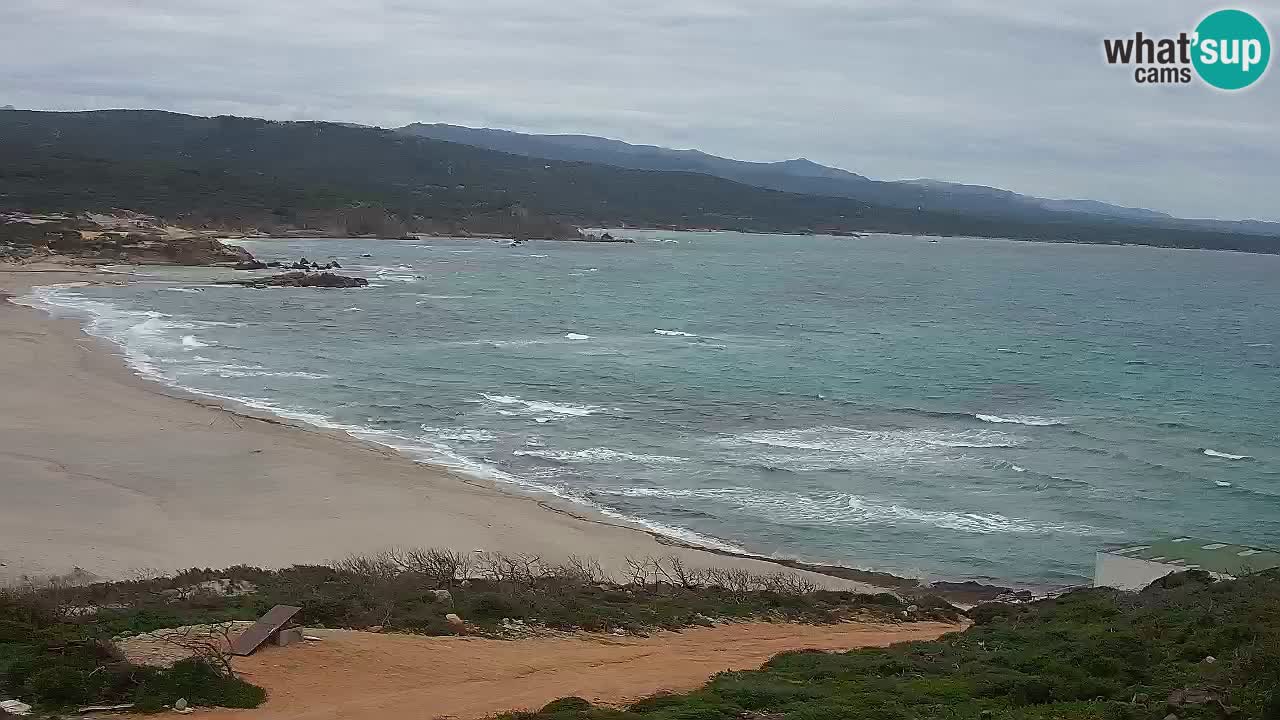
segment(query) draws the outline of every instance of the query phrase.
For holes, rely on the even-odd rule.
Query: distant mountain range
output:
[[[921,182],[881,183],[803,160],[775,163],[739,163],[692,151],[639,148],[595,137],[540,143],[540,152],[591,152],[619,163],[630,152],[639,169],[600,161],[548,158],[492,148],[385,129],[319,122],[285,122],[225,116],[209,118],[154,111],[43,112],[0,110],[0,211],[135,211],[177,221],[188,227],[391,237],[406,233],[485,234],[535,238],[575,238],[583,227],[635,227],[845,235],[867,232],[1004,238],[1056,242],[1148,245],[1280,253],[1280,235],[1204,226],[1172,218],[1134,218],[1021,206],[1020,210],[973,209],[1019,207],[1016,195],[1005,191]],[[887,188],[970,210],[894,205],[866,200]],[[830,186],[868,188],[863,195],[833,195]],[[700,170],[658,169],[665,163],[700,163]],[[522,144],[518,134],[480,134]],[[767,188],[786,181],[809,192]],[[979,199],[970,205],[958,204],[970,195]]]
[[[497,129],[478,129],[454,125],[414,123],[398,129],[404,133],[537,158],[606,164],[631,169],[703,173],[759,187],[796,193],[853,198],[876,206],[1034,220],[1064,213],[1157,224],[1165,226],[1280,235],[1280,223],[1180,219],[1163,212],[1117,205],[1093,200],[1040,198],[997,188],[925,179],[880,182],[843,169],[825,166],[803,158],[766,163],[735,160],[692,150],[681,150],[649,145],[636,145],[612,139],[585,135],[549,135],[527,134]]]

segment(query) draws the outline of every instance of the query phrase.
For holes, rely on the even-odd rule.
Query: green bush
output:
[[[546,714],[589,711],[592,707],[590,702],[580,697],[572,696],[555,700],[545,705],[540,712]]]

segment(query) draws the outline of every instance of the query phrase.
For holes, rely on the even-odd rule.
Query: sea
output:
[[[1178,534],[1262,546],[1280,546],[1280,257],[1227,252],[886,235],[844,237],[614,230],[635,244],[470,239],[238,241],[262,260],[334,260],[372,284],[355,290],[265,289],[213,285],[215,279],[254,273],[203,268],[144,268],[132,284],[40,287],[19,301],[84,321],[88,332],[118,344],[133,369],[160,382],[381,443],[414,458],[493,481],[515,492],[549,494],[689,544],[877,570],[932,580],[973,579],[1044,588],[1088,583],[1097,549]]]

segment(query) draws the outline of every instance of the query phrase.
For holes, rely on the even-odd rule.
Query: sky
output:
[[[994,186],[1046,197],[1087,198],[1172,212],[1182,217],[1280,219],[1280,72],[1274,68],[1250,89],[1228,94],[1199,84],[1151,86],[1135,84],[1131,68],[1109,66],[1103,61],[1102,38],[1187,32],[1218,5],[1190,0],[843,0],[649,0],[641,2],[485,0],[3,0],[0,4],[0,105],[49,110],[144,108],[199,114],[354,122],[385,127],[430,121],[544,133],[583,133],[763,162],[802,157],[878,179],[931,178]],[[1253,13],[1280,37],[1280,1],[1234,4]]]

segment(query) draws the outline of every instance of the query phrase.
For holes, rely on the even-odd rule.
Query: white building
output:
[[[1133,590],[1142,589],[1155,580],[1170,574],[1192,569],[1203,570],[1218,578],[1230,579],[1273,568],[1280,567],[1280,552],[1225,543],[1200,540],[1185,536],[1152,542],[1148,544],[1116,547],[1098,552],[1096,556],[1094,586]]]

